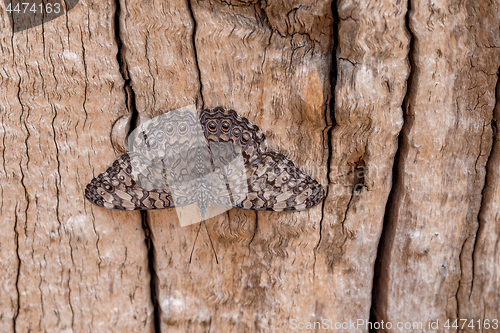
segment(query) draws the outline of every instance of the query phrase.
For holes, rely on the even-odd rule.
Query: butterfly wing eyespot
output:
[[[241,135],[241,130],[238,128],[234,128],[232,132],[232,133],[235,137],[239,137],[240,133]]]
[[[172,135],[174,131],[174,126],[172,124],[168,124],[166,127],[166,131],[168,135]]]
[[[209,121],[207,126],[209,131],[209,132],[214,133],[216,133],[217,129],[217,124],[214,120],[210,120],[212,121]]]
[[[178,128],[180,134],[182,135],[187,133],[188,129],[188,128],[187,124],[183,123],[181,123]]]
[[[148,146],[153,147],[156,145],[156,140],[152,138],[151,138],[147,141],[148,145]]]
[[[229,132],[230,126],[230,125],[229,121],[225,120],[223,120],[221,124],[221,128],[223,132]]]
[[[245,143],[246,143],[250,140],[251,136],[248,132],[244,132],[241,138],[242,138],[242,142]]]

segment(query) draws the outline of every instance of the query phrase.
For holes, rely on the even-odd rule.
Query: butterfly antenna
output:
[[[194,250],[197,239],[201,228],[201,224],[200,224],[198,229],[197,234],[195,238],[195,240],[193,244],[193,246],[190,257],[189,262],[190,263],[191,263]]]
[[[205,221],[201,222],[205,225],[205,228],[207,232],[211,245],[213,251],[215,256],[216,262],[218,264],[219,264],[217,254],[216,252],[210,235]]]

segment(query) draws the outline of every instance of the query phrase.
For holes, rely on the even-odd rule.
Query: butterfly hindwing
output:
[[[130,155],[127,153],[119,157],[107,170],[96,177],[88,184],[85,191],[85,195],[88,200],[98,206],[109,209],[124,210],[143,210],[169,208],[173,207],[173,201],[169,190],[147,190],[136,185],[136,181],[132,178],[132,169]]]
[[[282,154],[275,152],[267,152],[258,156],[248,168],[247,172],[248,178],[248,192],[242,200],[237,201],[235,207],[243,209],[270,211],[298,211],[310,208],[318,204],[324,199],[325,193],[321,184],[303,172],[290,160]]]

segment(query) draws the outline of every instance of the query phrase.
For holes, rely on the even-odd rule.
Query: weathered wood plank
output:
[[[2,65],[1,80],[2,161],[2,263],[9,274],[2,274],[2,294],[0,323],[2,332],[124,331],[131,332],[149,331],[152,327],[152,305],[150,299],[147,253],[139,213],[119,215],[94,207],[84,199],[85,184],[116,157],[109,139],[110,129],[115,119],[126,112],[122,78],[119,72],[113,22],[115,7],[113,3],[83,1],[67,15],[13,35],[9,27],[1,26]],[[8,21],[2,9],[2,25]]]
[[[500,19],[500,2],[496,1],[480,7],[480,15],[477,44],[490,50],[484,53],[483,60],[488,64],[487,68],[493,70],[487,74],[491,81],[495,81],[496,74],[496,85],[495,108],[492,123],[494,133],[492,151],[488,158],[486,180],[479,215],[479,227],[471,258],[472,266],[468,276],[470,283],[463,284],[465,287],[459,295],[460,318],[475,319],[475,325],[473,330],[468,328],[464,331],[479,332],[478,319],[482,324],[483,332],[485,320],[489,320],[492,329],[495,318],[500,328],[500,319],[498,315],[500,311],[500,254],[498,250],[498,244],[500,237],[499,221],[500,179],[499,169],[500,149],[500,138],[498,128],[498,120],[500,116],[500,88],[499,71],[500,27],[498,23]],[[488,82],[487,90],[493,100],[492,91],[493,83]],[[488,110],[490,110],[493,101],[489,100]]]
[[[153,332],[155,309],[162,332],[289,332],[299,322],[341,323],[369,318],[371,305],[374,320],[394,323],[440,321],[441,332],[447,319],[498,319],[499,303],[498,208],[500,197],[498,132],[494,132],[499,115],[500,1],[462,3],[446,0],[429,3],[411,2],[409,16],[406,2],[387,0],[376,2],[338,1],[332,14],[330,1],[149,1],[82,1],[65,16],[13,35],[4,9],[0,10],[0,228],[0,332],[84,331]],[[220,105],[234,109],[264,130],[271,150],[280,151],[329,188],[326,203],[301,213],[270,213],[232,210],[205,223],[181,228],[173,209],[146,213],[154,248],[155,290],[151,291],[147,252],[140,214],[104,210],[93,206],[82,197],[86,182],[106,168],[125,147],[129,114],[136,111],[140,121],[192,103],[200,108]],[[334,98],[334,128],[328,133],[331,98]],[[350,326],[344,332],[367,332],[366,326]],[[413,59],[408,93],[406,87],[410,69],[408,55]],[[402,125],[397,164],[393,164]],[[336,78],[332,78],[332,62],[336,64]],[[378,240],[383,230],[382,242],[377,253]],[[464,332],[480,332],[477,326]],[[405,22],[411,29],[412,46]],[[330,80],[336,83],[333,97]],[[154,310],[152,294],[159,304]]]
[[[149,50],[148,55],[156,52],[168,42],[173,54],[179,54],[179,49],[192,45],[197,51],[183,53],[186,75],[178,77],[183,81],[168,87],[173,101],[199,101],[198,107],[223,105],[232,108],[259,125],[267,135],[272,149],[284,152],[308,173],[326,183],[327,144],[324,140],[330,90],[329,81],[332,21],[329,2],[318,3],[314,9],[300,6],[301,2],[272,4],[266,7],[251,3],[230,5],[226,3],[193,1],[187,8],[177,3],[175,8],[180,13],[177,17],[156,13],[173,26],[164,35],[160,33],[156,51]],[[276,214],[232,211],[207,223],[218,258],[217,265],[205,227],[201,228],[190,264],[190,257],[200,224],[181,228],[173,211],[148,212],[155,247],[158,294],[163,329],[171,331],[201,331],[208,328],[218,331],[286,330],[289,326],[289,319],[309,312],[317,306],[311,294],[320,292],[318,286],[310,283],[314,278],[314,249],[318,241],[321,210],[320,206],[310,211],[296,214]],[[156,63],[149,82],[169,86],[169,78],[159,75],[180,59],[169,57],[166,61]],[[134,77],[131,70],[132,85],[138,99],[151,100],[151,86],[137,82],[148,75]],[[138,53],[132,54],[127,50],[126,62],[147,69],[147,61]],[[153,9],[142,3],[134,3],[135,18],[148,17]],[[149,112],[142,106],[152,102],[137,102],[139,114]],[[130,31],[141,25],[139,20],[127,23]],[[172,109],[181,105],[168,101],[162,102]],[[143,44],[130,34],[124,39]],[[177,29],[190,34],[173,34]],[[195,87],[198,92],[182,87]]]
[[[376,313],[379,320],[395,322],[420,322],[426,325],[430,319],[441,323],[438,331],[445,331],[443,326],[447,319],[467,318],[472,313],[467,304],[473,276],[474,263],[472,258],[485,175],[485,167],[492,143],[492,112],[495,102],[495,88],[499,59],[498,20],[499,3],[436,1],[431,3],[423,2],[412,2],[410,20],[415,45],[412,51],[413,71],[406,108],[405,124],[402,133],[398,171],[392,205],[388,211],[388,231],[380,256],[381,260],[380,295],[376,303]]]
[[[17,247],[19,227],[25,217],[27,205],[24,195],[25,191],[21,182],[21,163],[25,163],[26,158],[22,154],[25,150],[25,133],[20,117],[22,110],[17,98],[19,78],[12,65],[12,48],[8,51],[3,48],[0,63],[2,70],[0,74],[0,107],[1,125],[0,130],[1,138],[1,146],[0,191],[1,202],[0,207],[0,227],[2,231],[0,235],[0,270],[5,273],[0,274],[0,330],[4,332],[14,332],[14,318],[17,314],[19,294],[16,289],[19,265]],[[3,32],[0,36],[0,45],[10,45],[12,36]],[[11,23],[3,18],[0,22],[0,31],[4,32],[9,30]]]
[[[397,138],[403,122],[401,105],[406,91],[406,83],[409,73],[408,53],[409,49],[409,37],[405,26],[406,2],[396,1],[366,2],[341,1],[337,5],[339,20],[337,59],[337,81],[335,89],[335,126],[332,133],[332,159],[330,165],[330,180],[329,195],[325,204],[325,215],[322,223],[321,236],[316,258],[317,276],[329,287],[324,296],[324,310],[322,317],[341,323],[363,320],[365,325],[370,315],[373,272],[379,239],[382,231],[385,206],[391,188],[393,162],[397,147]],[[346,332],[368,332],[367,327],[363,325],[349,326],[339,330]]]

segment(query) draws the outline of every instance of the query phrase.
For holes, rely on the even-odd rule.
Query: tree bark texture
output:
[[[1,47],[1,119],[2,126],[1,217],[2,229],[0,241],[1,288],[0,297],[0,332],[47,332],[122,331],[139,332],[153,326],[154,311],[150,296],[147,254],[141,222],[136,213],[115,214],[111,211],[95,209],[82,195],[86,183],[116,156],[109,140],[110,129],[117,117],[127,113],[122,78],[116,57],[117,51],[114,22],[116,7],[114,3],[96,2],[91,4],[81,3],[68,14],[45,24],[12,35],[6,13],[2,8]]]
[[[443,1],[430,4],[416,3],[411,5],[409,23],[413,39],[411,55],[413,69],[407,95],[405,123],[400,138],[399,156],[396,168],[396,177],[386,216],[387,225],[379,254],[381,275],[375,310],[377,317],[386,320],[407,322],[417,319],[425,323],[438,320],[443,323],[457,319],[492,320],[500,308],[500,299],[497,291],[492,295],[488,290],[498,271],[499,260],[493,244],[481,239],[485,232],[498,241],[498,231],[485,229],[496,223],[494,195],[488,188],[496,186],[493,179],[485,186],[486,164],[491,156],[489,167],[493,173],[497,163],[491,151],[496,123],[493,112],[496,102],[495,87],[498,83],[499,53],[500,39],[498,2],[464,2]],[[462,331],[479,331],[478,326],[474,329],[466,327]],[[494,289],[498,290],[498,277]]]
[[[319,322],[337,332],[369,332],[369,319],[382,332],[399,332],[396,323],[417,323],[407,332],[488,332],[478,327],[477,320],[500,320],[500,255],[497,249],[500,236],[500,149],[496,121],[499,117],[500,1],[328,1],[286,0],[266,1],[150,0],[82,0],[66,14],[29,29],[13,33],[8,12],[0,4],[0,228],[0,332],[295,332]],[[181,228],[174,210],[126,212],[101,209],[84,200],[84,186],[126,150],[129,128],[167,111],[193,104],[198,108],[221,106],[233,109],[262,128],[271,150],[280,151],[327,188],[324,203],[303,212],[283,213],[232,210],[205,222]],[[474,319],[475,327],[445,329],[446,320]],[[432,330],[427,324],[439,320],[439,327]]]

